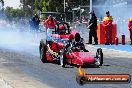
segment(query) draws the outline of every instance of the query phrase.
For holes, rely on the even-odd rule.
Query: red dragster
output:
[[[81,66],[87,64],[94,64],[100,66],[103,64],[103,55],[102,50],[101,48],[97,49],[96,55],[94,56],[87,50],[86,50],[84,45],[82,44],[84,43],[81,43],[78,46],[77,46],[70,41],[69,38],[70,36],[75,34],[74,38],[75,37],[76,39],[76,34],[80,34],[79,33],[71,32],[71,34],[65,34],[61,35],[57,34],[53,34],[54,37],[52,41],[44,43],[41,39],[39,48],[40,54],[40,58],[43,63],[47,62],[48,61],[58,61],[62,67],[65,67],[66,64]],[[83,41],[81,37],[80,40],[80,42],[81,42]]]

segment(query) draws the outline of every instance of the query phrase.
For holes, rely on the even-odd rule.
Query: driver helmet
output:
[[[76,33],[75,36],[75,40],[76,42],[80,42],[80,38],[81,38],[79,33]]]
[[[65,26],[63,25],[62,24],[59,28],[59,33],[61,34],[65,34],[66,30],[65,32]]]

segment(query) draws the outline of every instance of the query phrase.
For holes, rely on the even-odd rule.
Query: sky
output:
[[[11,7],[15,8],[19,8],[20,2],[20,0],[4,0],[4,7],[10,6]]]

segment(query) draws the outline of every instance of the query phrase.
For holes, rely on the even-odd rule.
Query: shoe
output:
[[[105,45],[111,45],[109,43],[105,43]]]
[[[96,43],[94,44],[92,45],[99,45]]]
[[[132,43],[130,44],[131,46],[132,44]]]
[[[97,43],[96,41],[94,45],[98,45],[98,41]]]
[[[91,43],[85,43],[88,44],[93,44]]]

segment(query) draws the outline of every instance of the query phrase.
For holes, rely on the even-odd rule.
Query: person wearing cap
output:
[[[130,38],[131,44],[129,45],[132,45],[132,17],[130,17],[129,20],[128,27],[130,34]]]
[[[66,27],[64,25],[60,25],[62,26],[59,26],[59,30],[58,30],[60,35],[64,35],[66,32]]]
[[[97,31],[97,18],[94,12],[95,11],[92,11],[88,13],[92,14],[91,15],[91,19],[90,19],[88,28],[90,29],[89,34],[89,43],[87,44],[92,44],[92,37],[94,37],[94,41],[96,45],[98,44]]]
[[[110,17],[110,12],[108,11],[106,11],[106,15],[103,20],[103,24],[105,32],[105,44],[107,45],[112,44],[112,25],[113,19],[111,15]]]
[[[32,19],[32,21],[29,21],[32,22],[33,29],[36,31],[40,30],[39,29],[40,20],[38,15],[36,14],[35,13]],[[31,24],[32,23],[30,23],[30,24]]]
[[[47,20],[45,20],[44,25],[46,29],[46,35],[47,43],[49,43],[49,45],[54,38],[52,34],[54,31],[55,33],[56,27],[56,22],[54,18],[50,15],[49,15]]]
[[[50,15],[49,15],[47,20],[45,20],[44,25],[46,28],[48,34],[52,34],[53,30],[54,31],[56,27],[56,22],[54,18]]]

